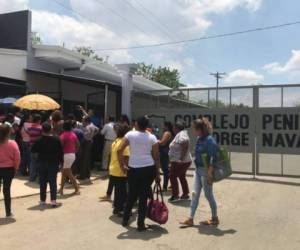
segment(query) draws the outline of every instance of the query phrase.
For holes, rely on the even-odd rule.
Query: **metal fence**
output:
[[[145,93],[137,92],[133,93],[132,101],[133,115],[136,116],[143,114],[152,115],[153,122],[162,126],[163,120],[170,120],[174,122],[179,119],[184,120],[189,126],[191,121],[201,115],[207,116],[212,122],[214,127],[215,135],[220,143],[227,145],[230,151],[233,168],[236,173],[289,177],[300,177],[300,96],[300,84],[292,85],[277,85],[243,86],[212,88],[185,88],[174,90],[158,90]],[[234,125],[239,119],[250,124],[246,124]],[[247,141],[248,145],[242,145],[243,141]]]

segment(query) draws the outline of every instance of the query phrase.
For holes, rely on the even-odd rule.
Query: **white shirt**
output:
[[[183,160],[179,159],[181,158],[182,150],[181,144],[186,143],[190,143],[190,139],[188,134],[186,130],[183,130],[178,133],[170,144],[169,147],[169,157],[170,161],[175,162],[191,162],[192,160],[191,155],[189,151],[189,149],[185,156]]]
[[[90,124],[83,128],[83,131],[85,140],[90,141],[92,141],[94,136],[98,133],[99,130],[98,127],[97,127],[92,123],[90,123]]]
[[[15,116],[14,119],[14,124],[18,125],[19,126],[21,122],[21,119],[19,117]]]
[[[102,130],[101,129],[101,134],[104,135],[106,140],[114,141],[116,138],[116,134],[114,130],[114,123],[112,122],[105,124]]]
[[[153,166],[154,164],[154,160],[152,156],[152,146],[157,143],[158,143],[157,138],[153,135],[149,133],[145,132],[133,131],[129,131],[125,136],[125,137],[129,142],[130,155],[129,158],[129,166],[133,168],[140,168],[144,167]]]

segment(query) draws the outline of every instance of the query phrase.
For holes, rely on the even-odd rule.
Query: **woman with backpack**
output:
[[[219,221],[217,213],[217,205],[213,193],[213,164],[214,160],[217,150],[217,144],[215,140],[212,135],[212,127],[210,122],[206,118],[202,118],[194,121],[192,127],[194,136],[198,136],[195,148],[195,161],[196,169],[194,175],[194,189],[190,209],[190,214],[188,218],[180,223],[181,225],[186,226],[194,226],[194,218],[198,205],[201,192],[203,187],[205,196],[209,203],[211,209],[212,215],[211,219],[210,219],[201,223],[207,225],[218,225]],[[207,165],[203,160],[203,154],[207,154]]]

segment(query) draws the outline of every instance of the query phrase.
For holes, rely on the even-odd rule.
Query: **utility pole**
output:
[[[227,74],[223,72],[224,73],[217,72],[215,73],[210,73],[210,75],[214,76],[216,79],[216,107],[218,107],[219,91],[219,79],[221,79]]]

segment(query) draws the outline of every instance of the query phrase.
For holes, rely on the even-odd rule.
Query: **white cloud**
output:
[[[261,83],[264,81],[264,76],[255,72],[255,71],[243,69],[238,69],[236,70],[231,72],[225,77],[224,82],[229,85],[252,85],[256,84]]]
[[[195,67],[195,62],[193,58],[187,57],[189,58],[184,58],[184,60],[183,61],[186,66],[191,67]]]
[[[151,54],[150,57],[153,61],[158,62],[160,62],[165,56],[165,54],[161,52],[156,52],[158,53]]]
[[[264,69],[270,73],[275,74],[288,74],[292,76],[295,75],[299,75],[300,73],[300,50],[293,50],[291,56],[285,64],[281,64],[278,62],[274,62],[266,65],[262,68]]]
[[[0,0],[0,13],[4,13],[9,12],[23,10],[27,8],[29,0]]]
[[[166,66],[167,66],[171,69],[177,69],[182,75],[183,73],[183,72],[194,68],[195,67],[195,63],[193,58],[189,57],[187,57],[180,60],[168,60],[165,62]]]
[[[114,31],[119,35],[123,35],[121,39],[130,38],[133,34],[134,42],[148,44],[155,42],[183,39],[200,36],[213,24],[208,15],[218,13],[226,13],[238,7],[244,8],[250,11],[255,11],[260,7],[262,0],[183,0],[151,0],[135,1],[129,0],[131,5],[124,1],[115,0],[107,1],[89,0],[87,5],[87,1],[77,0],[69,0],[73,10],[90,19]],[[140,38],[136,39],[138,33]]]
[[[66,11],[66,15],[62,15],[44,10],[33,10],[33,30],[39,33],[46,44],[64,44],[69,48],[76,46],[90,46],[95,49],[133,46],[136,45],[147,44],[198,37],[204,34],[207,29],[213,24],[210,15],[212,14],[227,13],[236,8],[243,8],[251,12],[257,10],[260,6],[263,0],[148,0],[138,1],[129,0],[133,7],[125,1],[115,0],[105,1],[91,0],[87,1],[77,0],[69,0],[73,13]],[[135,56],[149,64],[153,60],[160,64],[172,67],[184,72],[188,69],[195,68],[195,64],[192,59],[186,59],[183,54],[185,49],[182,45],[152,49],[131,51],[126,50],[116,51],[99,51],[99,55],[104,57],[110,55],[110,61],[119,63],[136,61]],[[28,7],[29,0],[0,0],[0,12],[5,12],[23,9]],[[181,60],[177,59],[179,56],[184,58]],[[57,5],[58,10],[63,7]]]
[[[171,69],[176,69],[180,72],[183,72],[181,71],[185,68],[184,67],[183,63],[177,60],[169,60],[171,61],[166,62],[166,66],[170,68]]]
[[[64,15],[59,15],[55,13],[44,11],[33,11],[33,30],[38,32],[42,38],[45,38],[47,43],[52,44],[56,44],[60,45],[65,44],[66,47],[71,48],[82,45],[88,45],[94,48],[101,46],[128,46],[128,42],[124,41],[120,41],[115,33],[97,24],[86,21],[81,21],[77,20],[72,17]],[[129,61],[133,59],[129,54],[127,50],[122,50],[120,51],[114,51],[113,53],[109,53],[110,61],[119,63]],[[107,55],[104,53],[99,55],[104,57]],[[54,30],[53,27],[57,27]]]

